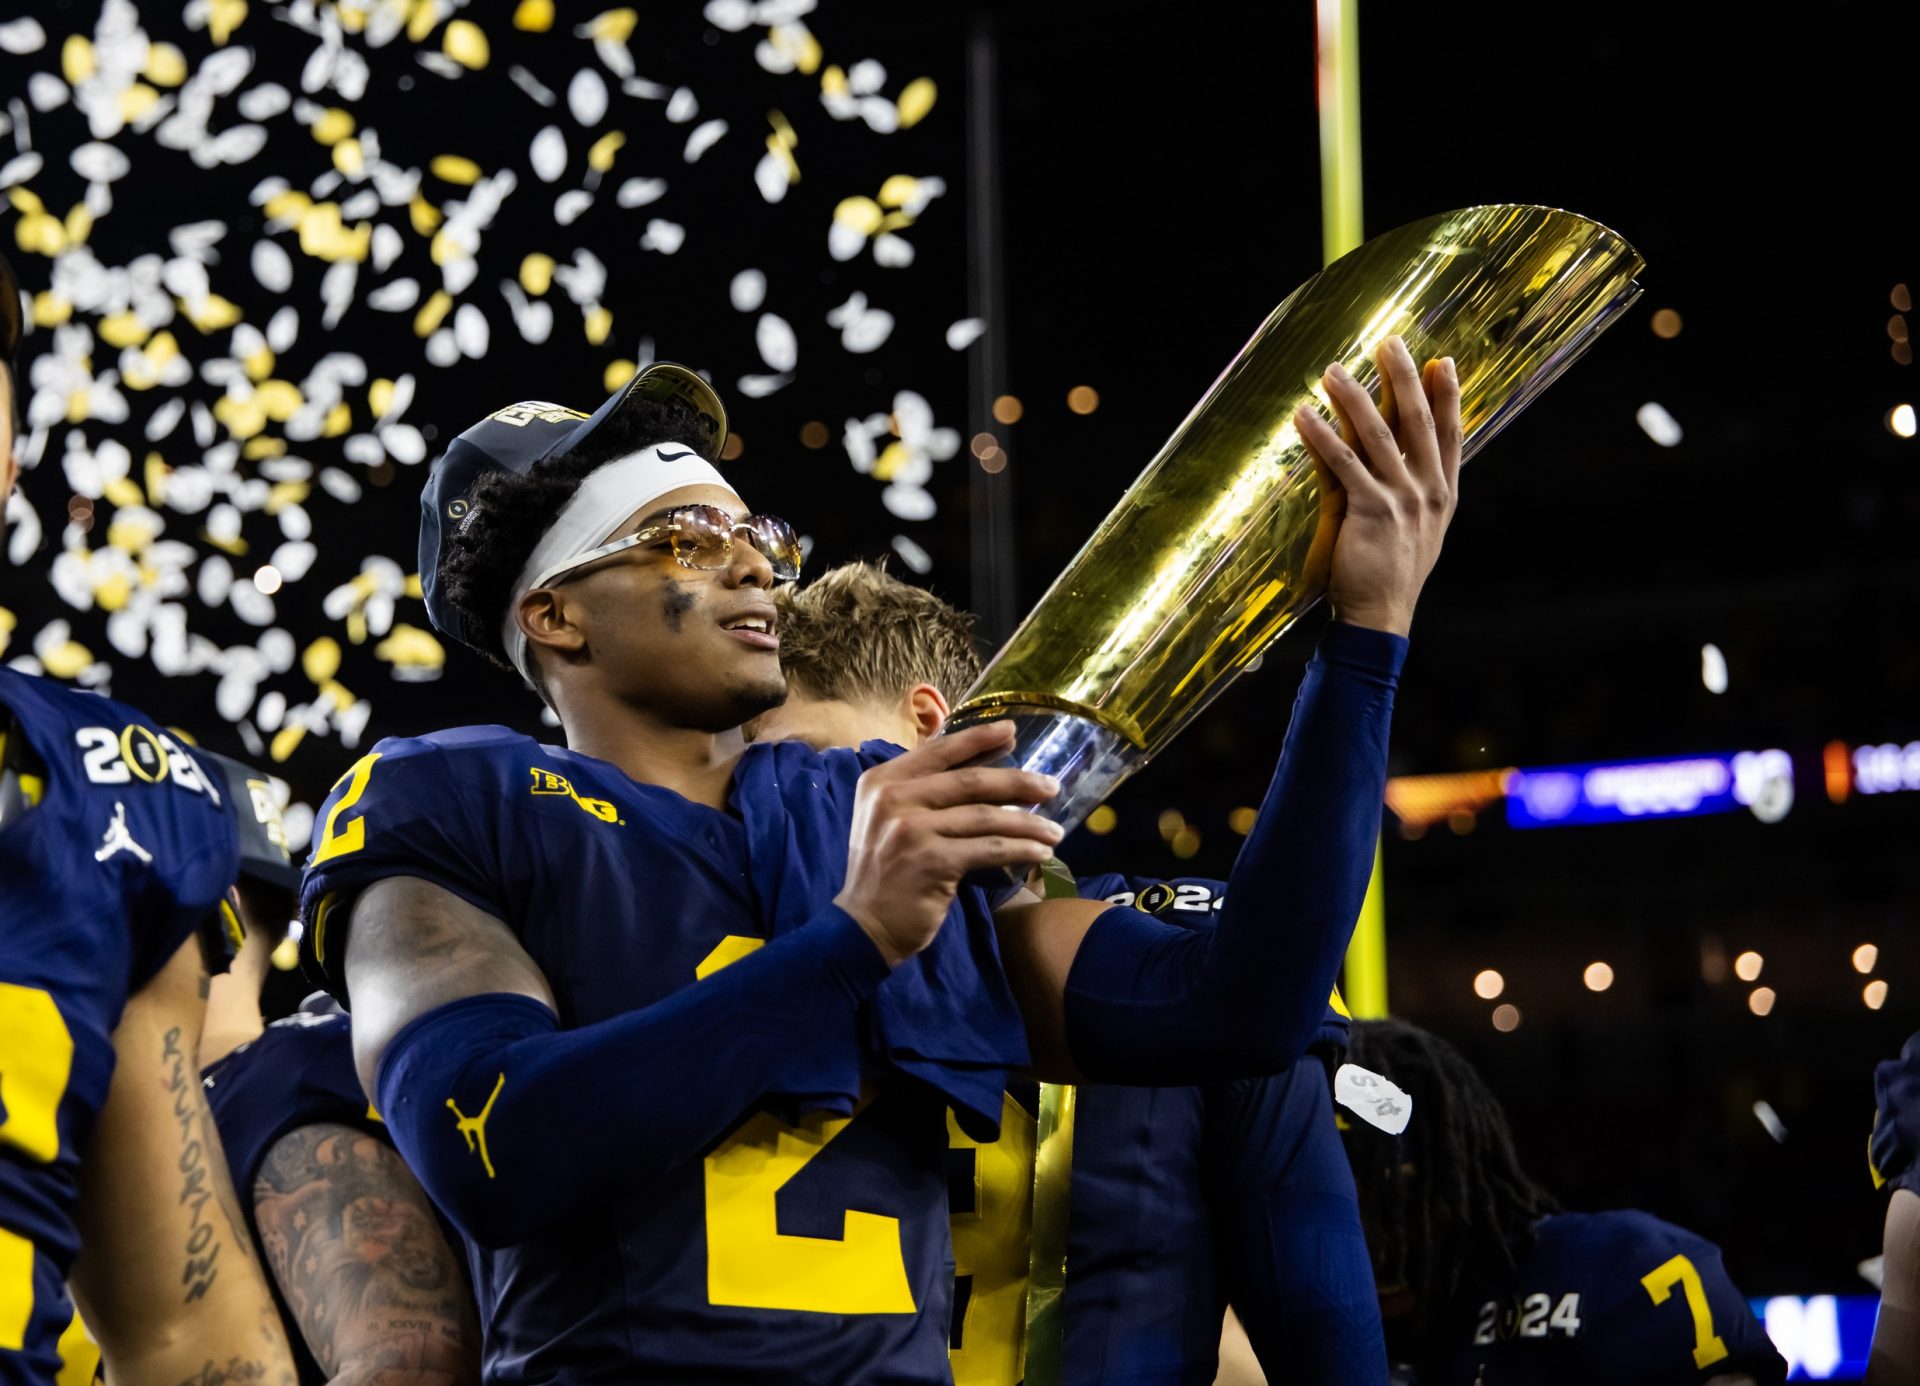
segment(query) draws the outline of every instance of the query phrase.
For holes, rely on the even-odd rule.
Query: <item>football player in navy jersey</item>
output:
[[[1413,1366],[1418,1386],[1465,1386],[1710,1383],[1714,1386],[1765,1386],[1785,1380],[1787,1368],[1724,1267],[1716,1245],[1637,1209],[1588,1214],[1566,1212],[1521,1170],[1503,1112],[1481,1078],[1447,1041],[1404,1023],[1361,1021],[1351,1027],[1352,1062],[1390,1080],[1411,1097],[1411,1119],[1397,1137],[1358,1119],[1344,1123],[1391,1349],[1397,1361]]]
[[[1876,1187],[1890,1189],[1883,1239],[1881,1302],[1874,1333],[1867,1377],[1872,1386],[1894,1386],[1920,1379],[1920,1034],[1907,1039],[1898,1058],[1878,1064],[1875,1075],[1876,1113],[1869,1146],[1870,1170]]]
[[[200,1056],[203,1082],[236,1190],[282,1306],[301,1386],[467,1386],[478,1381],[480,1331],[465,1274],[426,1196],[391,1145],[355,1074],[348,1020],[330,998],[318,993],[291,1016],[265,1025],[260,1000],[273,955],[288,936],[300,875],[289,859],[280,813],[266,778],[224,755],[205,755],[223,773],[229,797],[239,808],[241,840],[238,900],[246,937],[230,971],[213,980]]]
[[[784,698],[770,588],[799,572],[792,528],[748,510],[712,465],[726,433],[720,401],[693,372],[655,364],[588,418],[538,401],[507,407],[464,433],[436,464],[422,501],[422,582],[438,628],[515,667],[559,715],[565,747],[482,726],[383,742],[344,775],[324,805],[303,891],[303,958],[352,1011],[357,1067],[409,1164],[472,1249],[489,1381],[944,1380],[951,1281],[944,1170],[946,1108],[976,1140],[995,1136],[1015,1071],[1156,1084],[1222,1079],[1289,1068],[1310,1042],[1367,880],[1384,787],[1386,729],[1413,608],[1452,513],[1459,454],[1458,385],[1450,362],[1419,367],[1395,338],[1380,350],[1397,423],[1338,367],[1325,382],[1353,442],[1309,409],[1297,421],[1345,503],[1325,507],[1336,621],[1305,677],[1275,782],[1233,874],[1233,894],[1210,931],[1189,931],[1105,902],[1038,899],[991,884],[1048,858],[1060,829],[1025,810],[1058,792],[1046,777],[975,763],[1005,755],[1011,728],[977,727],[899,755],[889,746],[817,753],[794,742],[744,748],[738,726]]]
[[[1310,1052],[1283,1075],[1196,1087],[1080,1086],[1075,1113],[1062,1368],[1067,1383],[1213,1382],[1226,1303],[1237,1309],[1270,1383],[1381,1383],[1387,1374],[1379,1315],[1352,1179],[1335,1124],[1327,1067],[1345,1048],[1347,1015],[1335,992]],[[799,739],[819,748],[877,739],[911,747],[938,733],[951,706],[974,684],[982,666],[970,639],[973,618],[875,566],[851,563],[776,596],[789,697],[749,727],[753,740]],[[983,1216],[1031,1191],[1031,1120],[1020,1130],[1003,1126],[1003,1143],[1023,1142],[1029,1160],[969,1158],[953,1218],[960,1291],[953,1333],[954,1374],[961,1386],[1009,1386],[1020,1378],[996,1302],[968,1283],[1006,1263],[1026,1279],[1026,1222],[996,1246],[977,1233]],[[1224,900],[1224,883],[1194,879],[1157,880],[1112,874],[1079,877],[1077,891],[1191,928],[1208,928]],[[1000,1168],[1025,1181],[1003,1192],[991,1180]]]
[[[0,667],[0,1386],[53,1382],[62,1368],[62,1334],[77,1333],[68,1278],[117,1386],[173,1386],[182,1381],[292,1382],[289,1354],[258,1263],[253,1257],[196,1075],[209,969],[224,966],[237,924],[225,898],[236,877],[235,811],[222,786],[177,739],[123,704]],[[0,507],[17,480],[14,358],[22,324],[19,284],[0,258]]]

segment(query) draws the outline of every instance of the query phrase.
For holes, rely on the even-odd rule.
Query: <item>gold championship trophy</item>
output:
[[[1157,753],[1325,592],[1329,546],[1319,543],[1321,486],[1292,414],[1309,400],[1330,413],[1321,375],[1336,360],[1370,390],[1377,386],[1376,348],[1387,335],[1400,334],[1417,362],[1451,354],[1460,380],[1464,460],[1469,459],[1577,359],[1638,295],[1639,254],[1606,226],[1568,212],[1522,204],[1471,207],[1408,225],[1369,241],[1317,274],[1276,308],[1171,437],[984,672],[947,724],[950,731],[1005,717],[1018,727],[1010,764],[1056,776],[1062,791],[1037,810],[1069,830]],[[1050,1086],[1043,1096],[1034,1209],[1027,1382],[1057,1381],[1072,1093]]]

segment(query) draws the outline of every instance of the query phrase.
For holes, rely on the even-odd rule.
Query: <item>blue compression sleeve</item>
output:
[[[1077,1067],[1092,1080],[1125,1084],[1176,1085],[1279,1072],[1305,1051],[1320,1023],[1366,891],[1381,820],[1393,697],[1408,645],[1402,637],[1335,622],[1328,628],[1305,674],[1274,778],[1252,831],[1239,854],[1215,928],[1189,931],[1127,908],[1112,908],[1093,922],[1069,971],[1065,1001],[1068,1044]]]
[[[854,919],[832,906],[808,923],[652,1006],[577,1029],[563,1030],[547,1006],[524,996],[496,993],[464,998],[418,1017],[394,1036],[377,1074],[379,1108],[399,1149],[432,1198],[469,1239],[487,1248],[514,1244],[557,1224],[605,1213],[606,1189],[642,1185],[649,1176],[691,1159],[766,1096],[793,1097],[801,1107],[844,1104],[859,1087],[856,1011],[891,970]],[[567,1154],[563,1175],[550,1165],[555,1150]]]

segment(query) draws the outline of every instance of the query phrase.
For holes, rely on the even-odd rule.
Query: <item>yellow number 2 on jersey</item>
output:
[[[1723,1340],[1715,1334],[1706,1292],[1697,1269],[1685,1255],[1676,1255],[1643,1277],[1641,1282],[1656,1306],[1666,1303],[1675,1285],[1681,1286],[1693,1320],[1695,1336],[1693,1359],[1697,1368],[1703,1369],[1726,1358],[1728,1350]]]
[[[51,996],[44,990],[0,981],[0,1102],[4,1102],[4,1117],[0,1119],[0,1144],[14,1148],[36,1163],[49,1163],[59,1154],[58,1110],[70,1077],[73,1052],[72,1035]],[[22,1349],[33,1308],[34,1247],[26,1237],[0,1227],[0,1349]]]
[[[350,818],[342,825],[341,818],[343,813],[357,804],[367,788],[374,764],[383,754],[375,751],[357,761],[341,779],[350,782],[346,791],[327,815],[321,841],[315,851],[312,863],[316,865],[361,849],[365,844],[365,815]]]

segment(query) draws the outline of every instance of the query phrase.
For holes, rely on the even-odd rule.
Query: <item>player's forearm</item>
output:
[[[605,1214],[605,1189],[628,1186],[691,1159],[764,1099],[783,1096],[801,1105],[832,1106],[848,1103],[860,1084],[854,1013],[891,970],[858,924],[831,906],[813,921],[653,1006],[574,1030],[561,1030],[551,1011],[524,996],[486,995],[451,1003],[413,1021],[390,1042],[379,1070],[379,1106],[398,1147],[437,1204],[473,1241],[485,1246],[507,1246],[581,1218]]]
[[[1111,909],[1092,924],[1074,957],[1066,989],[1066,1038],[1077,1066],[1091,1078],[1124,1083],[1188,1083],[1279,1071],[1304,1051],[1316,1031],[1364,897],[1379,829],[1393,697],[1407,642],[1395,635],[1338,624],[1329,629],[1303,681],[1278,767],[1254,827],[1239,856],[1214,930],[1179,930],[1132,910]]]

